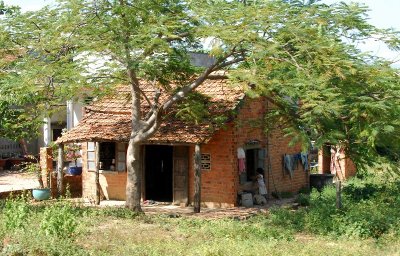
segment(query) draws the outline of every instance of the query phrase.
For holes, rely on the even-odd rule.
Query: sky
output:
[[[369,13],[370,23],[380,28],[393,28],[400,31],[400,20],[399,16],[400,4],[400,0],[342,0],[347,3],[353,2],[362,3],[368,6],[370,10]],[[392,52],[383,45],[377,43],[377,42],[371,40],[366,42],[358,47],[364,51],[368,51],[375,55],[386,58],[393,61],[398,61],[395,65],[396,67],[400,67],[400,54],[398,53]],[[11,5],[17,5],[21,7],[23,11],[35,10],[39,9],[45,5],[51,4],[55,2],[54,0],[4,0],[5,3]],[[329,4],[340,2],[337,0],[322,0],[322,2]]]

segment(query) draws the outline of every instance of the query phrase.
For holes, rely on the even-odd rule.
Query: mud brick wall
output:
[[[114,171],[107,172],[103,171],[99,176],[99,179],[101,190],[100,189],[101,198],[109,200],[125,200],[126,196],[126,188],[127,172],[118,172]],[[82,164],[83,168],[82,175],[82,197],[87,198],[94,198],[96,189],[95,180],[95,171],[88,171],[87,162],[87,144],[85,141],[82,145]]]

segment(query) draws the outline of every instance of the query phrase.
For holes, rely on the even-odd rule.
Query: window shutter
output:
[[[127,144],[125,143],[117,143],[117,153],[116,169],[118,172],[122,172],[126,171],[126,148]]]
[[[93,142],[88,142],[87,145],[87,167],[89,171],[95,171],[96,169],[95,159],[96,159],[95,147],[95,143]]]

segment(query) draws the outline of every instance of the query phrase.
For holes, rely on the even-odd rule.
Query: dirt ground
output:
[[[279,206],[292,207],[295,200],[295,198],[288,198],[284,199],[270,199],[267,204],[262,206],[246,207],[220,208],[208,208],[202,207],[200,213],[193,213],[193,207],[190,206],[186,207],[182,207],[160,202],[144,202],[142,207],[144,212],[147,214],[165,214],[173,217],[188,216],[205,218],[210,219],[215,219],[228,217],[233,218],[243,219],[258,213],[263,213],[267,214],[269,208]],[[33,174],[16,171],[2,170],[4,171],[0,171],[0,193],[3,192],[18,190],[30,189],[38,187],[38,183]],[[100,206],[94,206],[93,201],[83,198],[76,198],[72,201],[77,201],[86,206],[97,207],[124,207],[125,201],[105,200],[101,201]]]
[[[273,207],[296,207],[297,204],[294,204],[295,198],[286,198],[284,199],[270,199],[266,205],[250,207],[243,207],[221,208],[210,208],[202,207],[200,213],[193,213],[193,206],[183,207],[173,205],[166,203],[162,203],[156,202],[153,204],[143,204],[142,208],[145,213],[150,215],[155,214],[165,214],[171,217],[175,217],[186,216],[203,218],[208,219],[233,218],[238,219],[245,219],[253,215],[261,213],[264,214],[268,214],[268,210]],[[125,201],[103,200],[98,207],[124,207]],[[90,206],[94,206],[93,203],[88,201],[84,199],[80,199],[84,201],[84,205]]]
[[[38,187],[38,183],[34,176],[34,174],[28,173],[26,173],[19,171],[2,170],[1,172],[0,170],[0,192],[12,191],[17,190],[31,189],[37,187]]]

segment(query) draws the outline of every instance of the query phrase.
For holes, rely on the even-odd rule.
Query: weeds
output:
[[[23,228],[25,225],[29,216],[30,210],[27,195],[24,194],[18,197],[11,197],[5,201],[4,207],[3,211],[4,219],[5,230],[11,232],[17,229]]]
[[[394,235],[399,234],[400,214],[400,183],[396,177],[388,178],[390,176],[385,175],[385,179],[375,173],[371,173],[370,175],[364,174],[363,179],[355,178],[347,182],[344,188],[342,197],[344,208],[339,210],[335,208],[336,192],[334,186],[326,187],[320,192],[314,190],[309,194],[300,194],[297,201],[301,206],[307,206],[295,212],[285,209],[280,209],[272,210],[270,218],[272,225],[285,226],[294,230],[313,234],[324,235],[328,235],[331,237],[348,237],[366,239],[371,238],[376,239],[388,234]]]
[[[42,215],[40,226],[40,230],[47,236],[54,236],[60,238],[69,238],[76,234],[75,233],[77,228],[77,224],[76,220],[75,209],[68,203],[57,203],[59,204],[54,204],[47,207],[44,211]]]
[[[396,179],[388,180],[374,175],[349,181],[343,191],[343,208],[339,210],[335,208],[335,187],[328,187],[320,192],[313,190],[308,194],[300,194],[298,201],[302,206],[297,210],[278,208],[270,209],[269,215],[261,214],[242,221],[229,218],[216,220],[183,217],[173,218],[165,214],[155,215],[139,215],[124,208],[90,208],[71,204],[64,200],[30,205],[27,196],[5,200],[0,205],[0,254],[9,255],[266,255],[321,255],[335,248],[334,255],[392,255],[400,252],[400,184]]]

